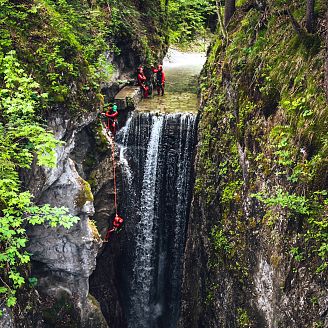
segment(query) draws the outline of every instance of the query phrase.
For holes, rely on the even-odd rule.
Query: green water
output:
[[[166,77],[165,96],[157,96],[157,91],[155,90],[152,98],[142,100],[137,107],[137,110],[151,112],[173,113],[180,112],[197,112],[199,105],[199,100],[197,96],[198,77],[203,66],[206,58],[204,53],[185,53],[170,49],[167,56],[164,60],[163,67]]]

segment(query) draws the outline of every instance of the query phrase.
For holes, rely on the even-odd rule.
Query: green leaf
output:
[[[16,304],[17,298],[15,296],[12,296],[8,297],[8,298],[6,303],[8,307],[12,307]]]

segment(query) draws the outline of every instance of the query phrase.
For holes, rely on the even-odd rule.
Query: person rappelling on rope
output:
[[[156,86],[158,95],[162,94],[161,95],[163,96],[164,95],[165,81],[165,73],[164,73],[162,65],[158,65],[158,68],[156,69],[153,67],[152,66],[152,70],[155,74],[156,72]]]
[[[115,136],[118,124],[117,120],[118,114],[119,116],[117,104],[115,103],[114,102],[113,106],[108,106],[108,110],[104,113],[101,113],[101,114],[105,119],[106,117],[105,124],[107,134],[109,130],[113,136]]]
[[[108,230],[106,235],[105,237],[105,241],[108,241],[109,238],[112,233],[118,230],[122,227],[124,221],[122,217],[120,217],[117,213],[114,219],[112,224],[113,226],[113,228]]]
[[[141,67],[139,67],[138,70],[137,80],[138,84],[143,91],[143,96],[144,98],[148,98],[149,96],[149,88],[146,84],[146,81],[147,79],[143,71],[143,68]]]

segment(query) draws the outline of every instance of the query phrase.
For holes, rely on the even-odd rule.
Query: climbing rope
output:
[[[107,133],[108,129],[104,123],[102,122],[105,137],[111,146],[112,155],[113,171],[113,177],[114,197],[115,216],[115,220],[118,216],[117,196],[117,187],[116,170],[115,151],[115,143],[114,138],[112,135],[108,135]],[[103,242],[108,242],[109,237],[111,232],[116,230],[115,225],[114,223],[114,227],[111,229],[109,228]]]
[[[112,154],[113,172],[113,177],[114,195],[114,202],[115,212],[116,216],[118,214],[117,207],[117,194],[116,177],[116,167],[115,154],[115,150],[114,139],[110,136],[109,135],[110,145],[111,143]]]

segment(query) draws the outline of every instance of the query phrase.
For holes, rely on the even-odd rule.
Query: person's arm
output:
[[[146,76],[145,78],[144,74],[139,74],[138,76],[138,80],[139,84],[141,84],[145,82],[146,80]]]
[[[118,116],[118,112],[117,111],[115,112],[112,114],[111,114],[108,112],[106,112],[106,116],[110,118],[116,118]]]
[[[164,86],[165,82],[165,74],[163,70],[162,72],[162,83]]]

